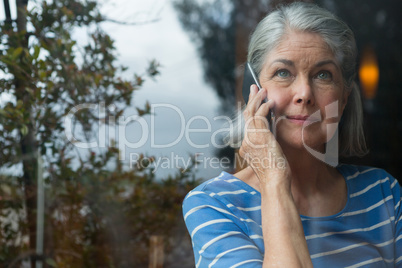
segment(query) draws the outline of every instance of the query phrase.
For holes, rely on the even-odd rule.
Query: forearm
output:
[[[262,214],[262,226],[264,238],[265,254],[263,267],[313,267],[307,246],[300,217],[293,199],[289,188],[282,185],[266,185],[261,188],[262,200],[261,210]]]

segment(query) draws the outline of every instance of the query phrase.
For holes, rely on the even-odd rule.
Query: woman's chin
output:
[[[304,128],[295,124],[291,125],[287,124],[279,125],[279,126],[276,132],[276,138],[282,147],[292,148],[300,150],[309,150],[311,149],[320,151],[324,148],[327,141],[326,133],[326,129],[322,129],[323,126],[316,124],[306,128]]]
[[[294,133],[294,135],[279,135],[278,134],[277,139],[279,143],[283,149],[289,149],[309,151],[312,150],[319,151],[323,151],[325,147],[325,144],[326,140],[324,136],[320,135],[306,135],[306,132],[304,135]]]

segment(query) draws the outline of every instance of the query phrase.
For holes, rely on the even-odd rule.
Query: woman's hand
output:
[[[267,93],[266,89],[262,89],[258,92],[257,86],[253,85],[250,91],[249,102],[244,112],[245,126],[245,136],[239,151],[240,155],[245,159],[254,171],[258,178],[260,185],[262,226],[264,241],[265,251],[263,267],[312,267],[312,264],[304,234],[299,214],[291,193],[290,184],[291,173],[289,165],[281,148],[274,135],[269,129],[267,117],[269,110],[273,108],[274,104],[272,100],[265,103],[261,104],[262,100],[267,97]]]
[[[261,186],[273,183],[284,183],[288,186],[290,186],[290,168],[281,148],[274,135],[270,130],[269,124],[267,118],[269,111],[274,106],[274,102],[271,100],[267,101],[269,102],[261,103],[267,96],[267,91],[263,88],[258,91],[257,85],[252,85],[250,89],[249,101],[244,112],[245,128],[245,132],[243,141],[239,151],[241,157],[245,159],[256,174],[260,182]]]

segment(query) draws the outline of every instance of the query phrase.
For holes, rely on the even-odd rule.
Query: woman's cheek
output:
[[[324,107],[320,109],[322,110],[322,118],[330,123],[335,123],[339,122],[343,112],[342,105],[342,100],[336,97],[330,97],[320,101],[326,105],[321,105]]]
[[[282,94],[278,94],[275,92],[271,92],[273,93],[268,93],[268,99],[273,100],[274,102],[274,111],[275,115],[282,115],[287,103],[288,103],[288,96],[280,95]]]

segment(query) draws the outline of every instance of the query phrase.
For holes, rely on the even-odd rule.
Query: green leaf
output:
[[[40,69],[39,73],[39,77],[42,81],[43,80],[46,78],[47,74],[45,71],[41,71]]]
[[[21,54],[23,50],[23,48],[21,47],[16,48],[13,52],[12,55],[13,60],[14,59],[17,59]]]
[[[48,258],[47,260],[46,258],[46,262],[49,266],[56,267],[57,267],[57,264],[55,260],[53,259]]]
[[[26,125],[22,125],[20,129],[22,136],[26,136],[28,133],[28,127]]]
[[[22,100],[18,100],[16,106],[17,109],[22,109],[23,105],[23,101]]]
[[[160,63],[155,60],[152,60],[149,65],[148,69],[147,70],[148,76],[153,77],[160,74],[159,69],[161,67]]]
[[[25,91],[32,96],[34,95],[34,91],[30,88],[26,87],[25,90]]]
[[[34,49],[34,54],[32,55],[33,59],[37,59],[40,53],[40,47],[39,46],[35,46]]]

